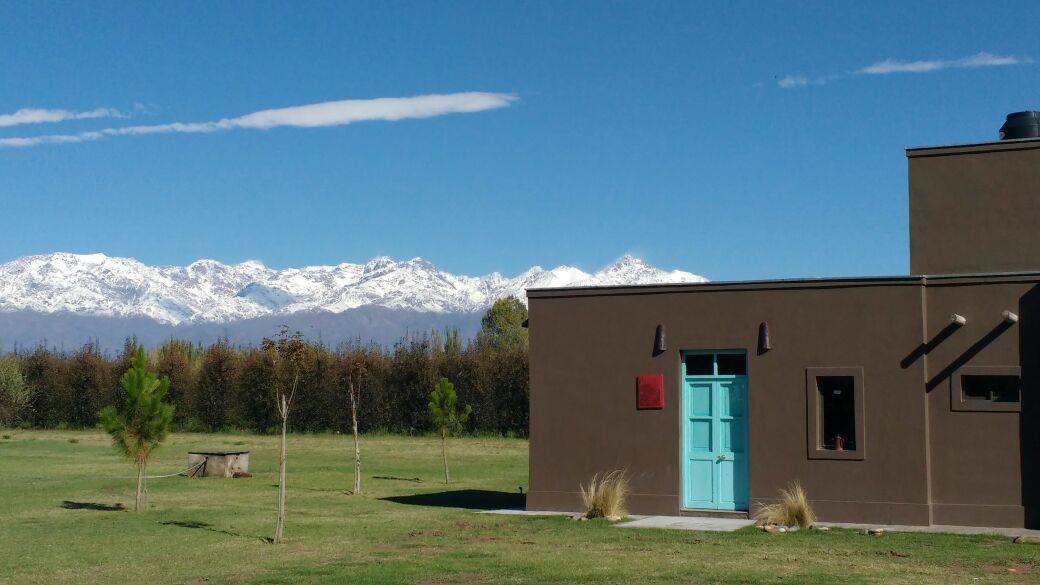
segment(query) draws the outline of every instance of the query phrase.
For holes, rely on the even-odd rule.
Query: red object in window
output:
[[[664,378],[663,374],[641,374],[637,376],[637,409],[642,410],[659,410],[664,408]]]
[[[844,440],[841,435],[837,435],[835,439],[835,451],[845,451]]]

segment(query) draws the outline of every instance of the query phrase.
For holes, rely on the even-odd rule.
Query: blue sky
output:
[[[184,264],[201,257],[236,262],[254,258],[274,267],[421,256],[449,271],[474,274],[567,264],[594,270],[629,252],[662,267],[686,269],[716,279],[895,274],[908,271],[905,146],[993,140],[1006,112],[1040,108],[1040,44],[1032,30],[1040,15],[1037,2],[815,3],[461,3],[295,4],[173,3],[157,8],[128,8],[125,3],[29,3],[0,5],[0,261],[50,251],[101,252],[153,263]],[[331,102],[419,96],[404,102]],[[74,137],[60,143],[32,143],[53,135]],[[249,114],[314,104],[313,108]]]

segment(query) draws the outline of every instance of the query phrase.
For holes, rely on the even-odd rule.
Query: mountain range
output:
[[[237,343],[255,343],[283,323],[331,343],[353,338],[387,344],[410,332],[456,326],[466,336],[475,332],[482,312],[496,300],[513,294],[526,302],[525,291],[531,288],[641,284],[707,281],[704,277],[689,272],[660,270],[628,254],[593,274],[566,265],[547,270],[536,266],[512,278],[496,273],[480,276],[455,275],[441,270],[422,258],[400,261],[380,256],[363,264],[345,263],[329,266],[273,269],[253,260],[231,265],[202,259],[185,266],[150,266],[133,259],[94,254],[56,253],[23,257],[0,265],[0,345],[46,343],[57,346],[76,346],[92,339],[107,349],[121,345],[124,337],[134,335],[143,343],[157,343],[170,336],[205,342],[224,336]]]

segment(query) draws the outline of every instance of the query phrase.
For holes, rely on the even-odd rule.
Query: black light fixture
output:
[[[769,326],[768,322],[764,321],[759,324],[758,341],[758,349],[760,355],[772,349]]]
[[[666,351],[665,329],[663,324],[658,324],[655,331],[654,348],[653,352],[655,356]]]

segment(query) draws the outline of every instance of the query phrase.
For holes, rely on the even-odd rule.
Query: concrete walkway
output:
[[[618,523],[615,527],[626,528],[654,528],[720,532],[731,532],[752,525],[754,520],[744,519],[674,516],[649,516],[637,520]]]
[[[836,523],[820,522],[819,526],[860,530],[873,529],[882,529],[889,532],[911,532],[942,533],[968,535],[998,535],[1010,537],[1027,536],[1033,536],[1040,537],[1040,530],[1016,528],[978,527],[943,525],[920,526],[904,525],[879,525],[852,523]]]
[[[691,517],[628,515],[628,521],[616,523],[615,527],[632,528],[655,528],[725,532],[731,532],[752,525],[754,521],[743,519]],[[500,509],[496,510],[481,511],[480,513],[509,515],[536,516],[573,516],[578,513],[572,512],[546,511],[532,511],[516,509]]]
[[[508,509],[482,510],[477,513],[488,514],[511,515],[530,516],[571,516],[576,514],[572,512],[550,511],[533,511],[521,509],[516,509],[510,508]]]
[[[651,528],[699,531],[730,532],[753,525],[754,521],[747,519],[717,518],[682,516],[652,516],[630,515],[628,521],[616,523],[615,527],[624,528]],[[941,525],[921,526],[819,522],[819,526],[856,530],[881,529],[890,532],[914,532],[960,534],[965,535],[997,535],[1009,537],[1026,536],[1040,537],[1040,530],[1017,528],[973,527]],[[545,511],[531,511],[519,509],[484,510],[479,513],[530,516],[574,516],[575,512]]]

